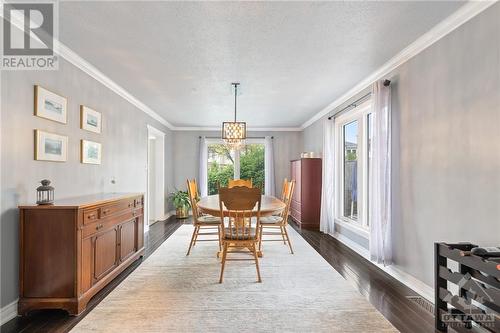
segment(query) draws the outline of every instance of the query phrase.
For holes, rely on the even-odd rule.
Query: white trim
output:
[[[370,263],[388,274],[421,296],[434,304],[434,289],[430,286],[424,283],[424,282],[405,272],[400,266],[396,265],[385,266],[376,263],[369,260],[369,251],[365,248],[343,235],[337,232],[331,236],[333,237],[352,250],[357,253]]]
[[[361,237],[367,239],[365,240],[369,240],[369,236],[370,234],[368,229],[355,222],[348,222],[341,220],[343,219],[335,218],[335,224],[337,224],[343,228],[347,229],[351,232],[356,234]]]
[[[298,132],[302,131],[302,127],[248,127],[246,132],[259,132],[266,131],[283,132],[298,131]],[[177,131],[216,131],[220,132],[221,131],[221,127],[195,127],[197,126],[188,127],[176,126],[172,128],[172,130]]]
[[[145,206],[145,211],[144,215],[145,225],[144,229],[146,233],[149,229],[150,216],[149,207],[149,195],[150,190],[149,186],[151,177],[150,173],[151,167],[149,164],[150,160],[151,140],[156,138],[160,146],[156,153],[163,158],[160,165],[155,165],[156,174],[159,186],[156,190],[155,196],[160,196],[155,198],[155,207],[161,207],[164,205],[165,195],[165,144],[165,133],[149,124],[147,124],[147,143],[146,166],[146,183]],[[165,216],[165,212],[163,208],[162,211],[161,216]]]
[[[151,125],[147,124],[148,133],[150,132],[154,134],[155,136],[164,137],[165,137],[166,134],[162,131],[156,128]]]
[[[8,304],[1,308],[0,309],[0,326],[11,320],[17,316],[18,314],[17,310],[18,306],[18,301],[17,299],[9,304]]]
[[[377,80],[390,73],[402,64],[406,62],[451,32],[488,8],[498,1],[469,1],[452,14],[435,26],[397,54],[374,72],[327,106],[301,125],[301,129],[304,129],[346,102],[351,98],[365,89]]]

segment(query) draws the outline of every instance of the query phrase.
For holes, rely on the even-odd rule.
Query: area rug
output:
[[[186,225],[181,227],[169,238],[74,328],[71,332],[357,332],[398,332],[395,328],[338,273],[297,233],[290,227],[289,231],[295,254],[291,255],[283,242],[265,242],[263,249],[264,255],[260,262],[263,283],[257,283],[255,265],[251,262],[232,261],[227,263],[223,284],[218,283],[220,264],[216,256],[217,246],[215,242],[198,242],[189,256],[185,256],[193,227]]]

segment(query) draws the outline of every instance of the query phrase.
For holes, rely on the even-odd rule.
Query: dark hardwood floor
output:
[[[357,288],[359,292],[401,332],[434,332],[433,323],[433,316],[405,297],[410,296],[416,296],[417,294],[384,272],[332,237],[316,231],[302,230],[292,223],[292,227],[335,269],[347,280]],[[145,256],[130,266],[101,291],[93,297],[84,313],[78,317],[68,316],[64,311],[52,310],[35,311],[26,317],[18,317],[4,324],[0,329],[1,333],[22,332],[67,332],[73,327],[117,286],[166,240],[171,235],[184,223],[190,223],[190,220],[177,220],[172,218],[153,224],[145,237]]]

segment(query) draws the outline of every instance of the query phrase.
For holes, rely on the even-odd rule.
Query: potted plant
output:
[[[172,192],[170,196],[172,200],[173,204],[176,209],[176,217],[180,219],[189,217],[188,216],[188,212],[190,207],[191,206],[189,197],[187,192],[185,191],[177,190],[173,192]]]

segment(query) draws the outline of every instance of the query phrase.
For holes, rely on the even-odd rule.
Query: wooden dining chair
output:
[[[252,179],[230,179],[228,182],[228,188],[232,188],[238,186],[243,186],[248,188],[252,188]]]
[[[219,241],[219,252],[222,249],[221,238],[222,227],[221,218],[219,217],[203,214],[200,214],[198,210],[197,203],[199,200],[197,184],[195,179],[191,180],[187,180],[188,193],[190,200],[192,209],[194,230],[192,235],[187,254],[185,255],[189,255],[191,250],[193,246],[195,246],[197,241]],[[198,236],[205,236],[207,235],[217,235],[217,238],[213,238],[203,239],[198,240]],[[217,232],[211,231],[217,229]],[[199,232],[202,231],[208,231],[209,232]]]
[[[284,192],[283,201],[285,203],[285,207],[282,212],[278,215],[267,216],[260,218],[260,231],[259,252],[262,248],[262,241],[283,241],[286,246],[288,244],[291,254],[294,254],[289,236],[287,232],[288,218],[289,211],[293,195],[295,185],[295,181],[291,179],[287,184],[286,188]],[[281,236],[281,239],[273,237],[270,239],[264,239],[264,236]]]
[[[225,214],[228,218],[228,225],[222,229],[222,261],[219,284],[223,282],[223,277],[226,261],[254,260],[256,266],[258,282],[262,282],[261,281],[257,250],[257,246],[259,242],[261,198],[261,193],[260,189],[256,188],[241,187],[237,186],[232,188],[220,188],[219,193],[219,203],[221,214],[224,214],[224,206],[226,209]],[[230,253],[250,254],[253,258],[227,258]],[[256,206],[257,208],[256,212],[252,212]],[[246,221],[252,221],[248,224]]]

